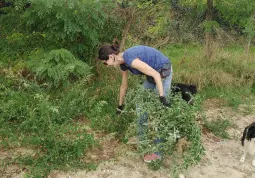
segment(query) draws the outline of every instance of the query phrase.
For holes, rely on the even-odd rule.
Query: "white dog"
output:
[[[245,160],[247,155],[248,154],[254,157],[253,158],[252,164],[255,168],[255,122],[251,124],[244,129],[243,136],[241,140],[242,145],[244,148],[243,154],[240,160],[241,163],[244,163]]]

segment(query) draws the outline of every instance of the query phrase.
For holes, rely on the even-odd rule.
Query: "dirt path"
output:
[[[228,132],[232,138],[227,140],[220,139],[212,134],[207,132],[202,135],[203,144],[205,148],[205,154],[200,163],[182,173],[187,178],[255,178],[255,169],[251,164],[251,158],[247,158],[244,164],[240,164],[239,160],[242,154],[242,148],[240,143],[240,139],[243,131],[246,126],[255,120],[255,114],[243,114],[242,109],[235,111],[229,108],[218,108],[208,107],[206,111],[206,115],[208,119],[215,119],[221,117],[221,118],[230,119],[234,125]],[[157,171],[150,170],[140,157],[135,154],[134,145],[120,144],[115,143],[108,140],[104,142],[103,148],[102,157],[96,153],[89,159],[99,159],[106,157],[105,161],[100,164],[95,171],[85,172],[87,171],[72,172],[52,171],[48,178],[170,178],[170,171],[167,166]],[[6,177],[22,177],[22,173],[20,174],[14,174]],[[101,150],[93,150],[97,152]],[[110,150],[107,154],[106,150]]]
[[[243,116],[230,110],[225,108],[226,109],[217,109],[211,110],[207,112],[208,117],[216,116],[223,117],[233,120],[231,122],[235,124],[235,128],[231,128],[228,132],[232,138],[228,140],[218,140],[213,138],[212,134],[203,135],[203,144],[205,148],[205,155],[199,164],[192,168],[189,168],[186,172],[186,177],[191,178],[251,178],[255,178],[255,168],[251,164],[252,159],[250,158],[247,159],[243,165],[239,161],[242,154],[242,149],[240,140],[243,131],[246,126],[255,121],[255,115],[251,115]]]

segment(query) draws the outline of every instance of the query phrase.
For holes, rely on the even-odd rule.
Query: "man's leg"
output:
[[[171,66],[171,72],[169,76],[164,79],[163,78],[162,84],[163,82],[164,96],[168,96],[169,95],[171,91],[171,86],[172,80],[173,70]]]
[[[141,142],[145,140],[146,139],[146,135],[145,135],[147,131],[148,127],[148,114],[146,112],[142,112],[142,110],[140,106],[138,105],[140,104],[136,104],[136,112],[138,117],[137,122],[137,134],[139,142]]]
[[[139,105],[139,104],[140,103],[136,104],[136,112],[138,117],[137,124],[137,131],[139,142],[144,141],[144,140],[146,136],[145,134],[146,134],[148,127],[148,113],[146,112],[142,112],[142,108]],[[146,79],[143,84],[144,88],[147,89],[155,89],[156,87],[156,85],[147,81]]]
[[[135,107],[137,108],[138,122],[138,137],[140,142],[144,140],[146,137],[145,135],[148,128],[148,113],[142,113],[141,111],[141,107],[140,109],[138,105]],[[163,80],[162,81],[164,92],[164,96],[166,96],[170,93],[172,77],[173,70],[171,68],[171,71],[170,75]],[[160,150],[150,155],[145,155],[144,157],[144,161],[149,163],[150,162],[154,160],[162,158],[161,157]],[[151,83],[146,80],[143,84],[144,88],[147,89],[156,89],[156,92],[159,93],[155,84]],[[163,141],[162,140],[161,138],[158,138],[154,140],[155,145],[156,144],[158,144]]]

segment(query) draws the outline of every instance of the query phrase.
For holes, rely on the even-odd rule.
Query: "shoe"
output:
[[[154,161],[158,159],[161,159],[161,156],[157,154],[153,153],[154,154],[146,155],[144,157],[143,156],[144,162],[148,163],[152,163],[150,162]]]

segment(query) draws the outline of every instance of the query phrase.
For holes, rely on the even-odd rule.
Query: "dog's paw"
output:
[[[242,156],[240,160],[240,163],[244,163],[245,160],[245,156]],[[254,161],[254,163],[255,163],[255,162]]]
[[[252,166],[255,167],[255,160],[252,161]]]

